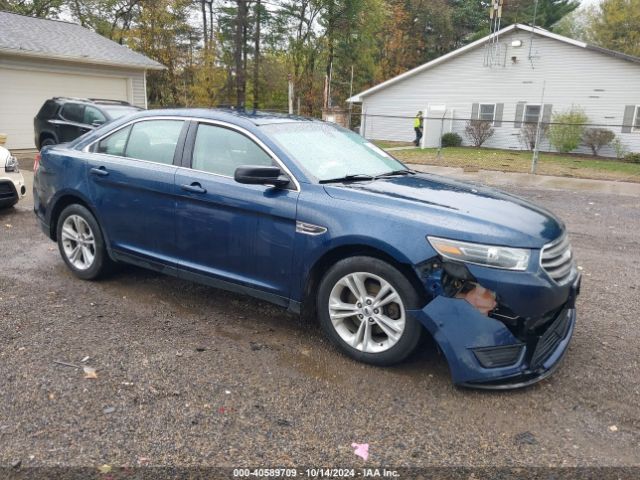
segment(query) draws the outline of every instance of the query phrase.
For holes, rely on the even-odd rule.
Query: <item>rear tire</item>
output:
[[[377,258],[362,256],[356,256],[340,261],[327,271],[320,284],[317,299],[317,311],[321,327],[329,339],[342,351],[356,360],[375,365],[386,366],[401,362],[415,350],[422,336],[423,328],[419,322],[406,314],[406,310],[420,308],[420,296],[406,276],[393,266]]]
[[[68,205],[61,213],[57,223],[57,241],[61,256],[71,271],[78,277],[85,280],[91,280],[96,279],[110,271],[112,266],[112,262],[108,255],[101,230],[93,214],[84,206],[77,204]]]
[[[50,137],[45,137],[41,142],[40,149],[44,148],[45,146],[49,146],[56,145],[55,139],[54,139]]]

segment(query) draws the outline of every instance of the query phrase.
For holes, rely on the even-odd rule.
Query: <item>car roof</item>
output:
[[[257,110],[245,111],[226,108],[213,108],[209,109],[199,108],[180,108],[176,109],[165,109],[147,110],[136,115],[135,119],[150,116],[169,116],[192,117],[214,120],[227,121],[233,123],[250,123],[257,126],[270,124],[308,122],[320,122],[319,120],[311,118],[295,115],[290,115],[282,113],[266,112]]]

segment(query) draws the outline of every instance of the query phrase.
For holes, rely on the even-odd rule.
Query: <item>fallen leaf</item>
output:
[[[98,467],[98,471],[103,474],[106,474],[111,472],[112,468],[111,466],[107,464],[104,464]]]
[[[350,445],[355,449],[354,452],[355,455],[359,456],[366,461],[368,458],[369,454],[368,450],[369,448],[369,444],[367,443],[363,444],[353,443]]]
[[[85,375],[84,376],[85,379],[98,379],[97,374],[95,369],[91,367],[85,366],[84,365],[83,370]]]
[[[81,361],[83,363],[87,362],[90,358],[89,356],[85,356]]]
[[[12,225],[10,224],[5,224],[5,227],[8,228],[12,228]]]
[[[609,430],[612,432],[616,432],[618,431],[618,427],[615,425],[611,425],[610,427],[609,425]]]

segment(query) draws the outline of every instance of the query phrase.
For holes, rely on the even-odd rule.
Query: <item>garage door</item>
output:
[[[128,78],[81,75],[8,69],[0,67],[0,133],[8,134],[7,147],[11,149],[34,148],[33,119],[46,99],[56,96],[64,96],[88,98],[103,98],[130,101],[128,93]]]

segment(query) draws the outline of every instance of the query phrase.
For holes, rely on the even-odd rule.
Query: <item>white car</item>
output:
[[[0,145],[0,208],[10,207],[16,204],[19,200],[25,196],[26,192],[26,188],[23,176],[19,171],[18,160],[5,148]]]

